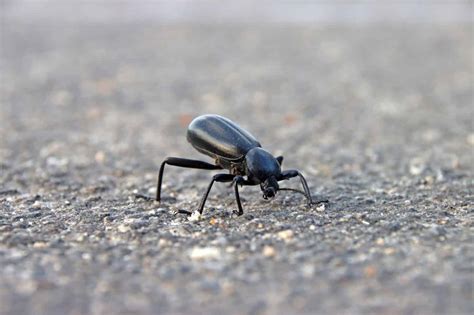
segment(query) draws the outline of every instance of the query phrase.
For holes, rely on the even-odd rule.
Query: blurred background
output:
[[[472,191],[474,131],[473,124],[473,1],[256,1],[0,0],[0,204],[0,306],[0,314],[57,314],[200,313],[231,314],[348,313],[465,314],[472,313]],[[226,187],[215,187],[204,222],[195,224],[171,214],[173,208],[194,208],[211,175],[202,171],[167,168],[165,190],[171,197],[164,206],[133,199],[134,194],[154,195],[157,166],[167,155],[203,159],[185,140],[185,129],[193,117],[211,112],[230,118],[255,135],[269,152],[285,156],[284,167],[302,169],[314,194],[331,199],[333,205],[321,214],[302,210],[299,197],[279,197],[269,205],[260,201],[260,193],[249,188],[244,198],[249,217],[235,219],[226,215],[234,205]],[[209,249],[199,256],[188,254],[197,246]]]
[[[221,1],[3,1],[1,13],[2,29],[2,126],[10,131],[9,139],[18,146],[28,133],[62,133],[62,138],[87,127],[86,141],[111,150],[130,149],[130,145],[138,149],[149,165],[156,163],[155,156],[162,156],[165,151],[171,154],[192,154],[188,144],[166,135],[183,129],[192,117],[204,113],[217,113],[229,116],[263,138],[263,143],[275,151],[299,150],[300,141],[311,139],[317,145],[338,146],[338,151],[357,142],[375,141],[373,148],[390,145],[384,138],[388,133],[392,138],[391,145],[400,145],[416,137],[435,138],[446,124],[457,136],[466,137],[456,125],[469,126],[472,76],[472,62],[468,56],[472,51],[472,2],[468,1],[323,1],[290,3],[286,1],[241,2]],[[12,131],[24,128],[19,140]],[[292,137],[294,141],[280,142],[285,137]],[[410,133],[401,133],[399,128],[410,129]],[[40,141],[27,146],[43,146]]]
[[[108,0],[82,1],[73,1],[66,3],[56,0],[22,0],[18,1],[4,0],[3,7],[7,16],[32,21],[53,19],[57,22],[102,23],[121,22],[119,23],[138,22],[170,23],[195,22],[215,24],[222,22],[253,23],[342,23],[355,24],[359,23],[392,22],[401,23],[405,22],[424,23],[450,23],[469,22],[471,17],[470,12],[472,2],[466,1],[313,1],[300,1],[296,3],[289,1],[243,1],[238,4],[228,1],[217,1],[209,0],[195,1],[191,0],[173,1],[138,1],[124,0],[120,1]]]

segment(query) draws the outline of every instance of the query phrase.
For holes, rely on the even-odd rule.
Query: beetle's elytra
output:
[[[279,190],[296,190],[287,188],[280,188],[278,182],[299,176],[304,192],[297,190],[305,195],[309,204],[313,203],[306,180],[298,170],[281,170],[283,156],[275,157],[261,147],[260,143],[248,132],[227,118],[216,115],[203,115],[194,119],[187,128],[187,139],[196,150],[214,159],[215,165],[203,161],[172,157],[166,158],[162,163],[159,171],[157,187],[156,200],[161,201],[161,186],[165,164],[176,166],[190,168],[212,170],[227,169],[230,173],[222,173],[214,175],[201,200],[198,210],[201,214],[210,191],[214,182],[232,182],[234,188],[238,209],[237,214],[242,215],[243,211],[239,195],[238,186],[251,185],[260,185],[264,199],[273,198]]]

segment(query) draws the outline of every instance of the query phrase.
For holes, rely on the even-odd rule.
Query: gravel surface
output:
[[[12,23],[2,21],[0,148],[0,314],[377,314],[473,314],[473,148],[473,30],[471,24],[421,25],[367,24],[355,25],[242,25],[121,23],[58,25],[51,21]],[[284,167],[300,169],[305,175],[315,198],[329,198],[330,206],[307,208],[303,196],[282,191],[273,201],[264,201],[258,188],[246,187],[241,190],[245,213],[241,218],[231,215],[236,206],[232,191],[226,184],[215,184],[201,220],[191,222],[185,215],[175,214],[177,209],[193,210],[214,172],[167,167],[165,174],[162,204],[144,199],[155,194],[158,165],[167,156],[209,159],[199,154],[186,142],[185,130],[193,116],[213,112],[230,118],[253,133],[270,153],[285,155]],[[297,189],[297,179],[287,184]]]

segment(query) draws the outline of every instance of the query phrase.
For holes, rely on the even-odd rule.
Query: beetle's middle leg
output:
[[[235,213],[239,216],[243,215],[243,211],[240,199],[240,197],[238,189],[238,185],[242,185],[240,186],[247,185],[254,185],[252,182],[245,180],[243,176],[238,175],[234,177],[233,182],[235,193],[236,200],[238,208],[238,209],[237,213],[235,210],[234,213]]]
[[[179,167],[199,169],[210,170],[215,170],[222,169],[222,167],[217,165],[211,164],[203,161],[188,159],[173,157],[167,157],[162,163],[160,167],[158,178],[156,194],[156,201],[161,201],[161,190],[164,168],[166,164]]]
[[[198,210],[199,213],[202,214],[204,206],[214,182],[232,182],[234,179],[235,175],[231,174],[224,173],[222,174],[218,174],[214,175],[206,191],[201,200]]]

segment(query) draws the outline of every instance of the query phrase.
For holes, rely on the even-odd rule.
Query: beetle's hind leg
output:
[[[162,163],[159,171],[157,184],[156,195],[156,201],[161,201],[161,190],[164,168],[166,164],[179,167],[199,169],[210,170],[215,170],[222,169],[222,167],[217,165],[212,164],[202,161],[182,158],[172,157],[167,157]]]

